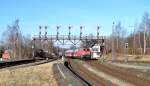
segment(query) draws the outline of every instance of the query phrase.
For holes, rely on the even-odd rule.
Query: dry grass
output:
[[[0,86],[57,86],[56,80],[55,79],[54,74],[52,69],[53,63],[57,63],[56,62],[52,62],[50,63],[44,64],[36,66],[26,67],[27,68],[11,69],[6,69],[0,70]]]

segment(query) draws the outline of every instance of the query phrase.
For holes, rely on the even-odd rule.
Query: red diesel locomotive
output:
[[[86,58],[90,58],[91,56],[91,51],[88,47],[87,49],[83,49],[75,50],[67,50],[65,53],[65,57],[70,58],[80,58],[81,59]]]

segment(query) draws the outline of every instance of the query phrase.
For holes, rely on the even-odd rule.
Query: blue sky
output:
[[[124,26],[124,27],[128,29],[130,32],[132,28],[128,26],[133,26],[135,22],[140,22],[144,13],[146,12],[150,12],[150,1],[148,0],[0,0],[0,39],[2,36],[2,32],[7,29],[7,25],[11,24],[14,20],[19,19],[20,21],[20,28],[23,34],[25,35],[29,34],[33,35],[34,34],[38,34],[38,29],[39,25],[46,25],[50,28],[48,28],[48,34],[52,34],[56,33],[55,28],[56,25],[60,25],[62,27],[60,30],[62,35],[63,34],[67,33],[67,27],[69,25],[73,25],[72,34],[78,34],[79,30],[79,26],[81,25],[85,26],[84,33],[85,34],[93,33],[94,34],[96,30],[96,26],[99,25],[102,27],[100,33],[103,35],[110,35],[111,33],[112,21],[116,22],[121,21]]]

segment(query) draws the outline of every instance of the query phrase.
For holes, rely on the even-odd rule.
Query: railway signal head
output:
[[[71,29],[71,26],[69,26],[69,29]]]
[[[102,43],[104,43],[104,39],[102,39]]]
[[[41,27],[43,26],[39,26],[39,29],[43,28]]]
[[[83,28],[83,26],[80,26],[80,30],[84,29]]]
[[[97,26],[97,30],[101,29],[100,28],[100,26]]]
[[[49,27],[45,26],[45,30],[46,29]]]
[[[58,29],[61,27],[59,26],[55,27]]]
[[[128,48],[128,43],[125,43],[125,48]]]

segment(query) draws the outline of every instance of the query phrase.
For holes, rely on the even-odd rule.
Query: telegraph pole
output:
[[[112,30],[112,60],[115,61],[114,52],[114,25],[115,23],[113,21]]]
[[[131,35],[133,39],[132,44],[132,50],[133,48],[132,54],[135,55],[135,44],[136,46],[135,38],[135,34],[136,36],[135,31],[136,27],[135,29],[136,25],[131,25],[133,26],[128,26],[134,29],[131,30],[131,34],[133,35]]]
[[[140,50],[140,54],[142,54],[141,42],[141,37],[140,39],[141,35],[140,30],[139,32],[139,42]]]
[[[36,40],[37,39],[33,38],[32,51],[32,56],[35,57],[35,42]],[[35,59],[35,58],[34,57],[34,59]]]
[[[136,43],[135,40],[136,42],[135,38],[136,34],[135,33],[136,25],[134,25],[133,28],[133,55],[135,55],[136,51]]]
[[[146,28],[146,23],[145,21],[144,28],[144,55],[146,52],[146,30],[147,26]]]

